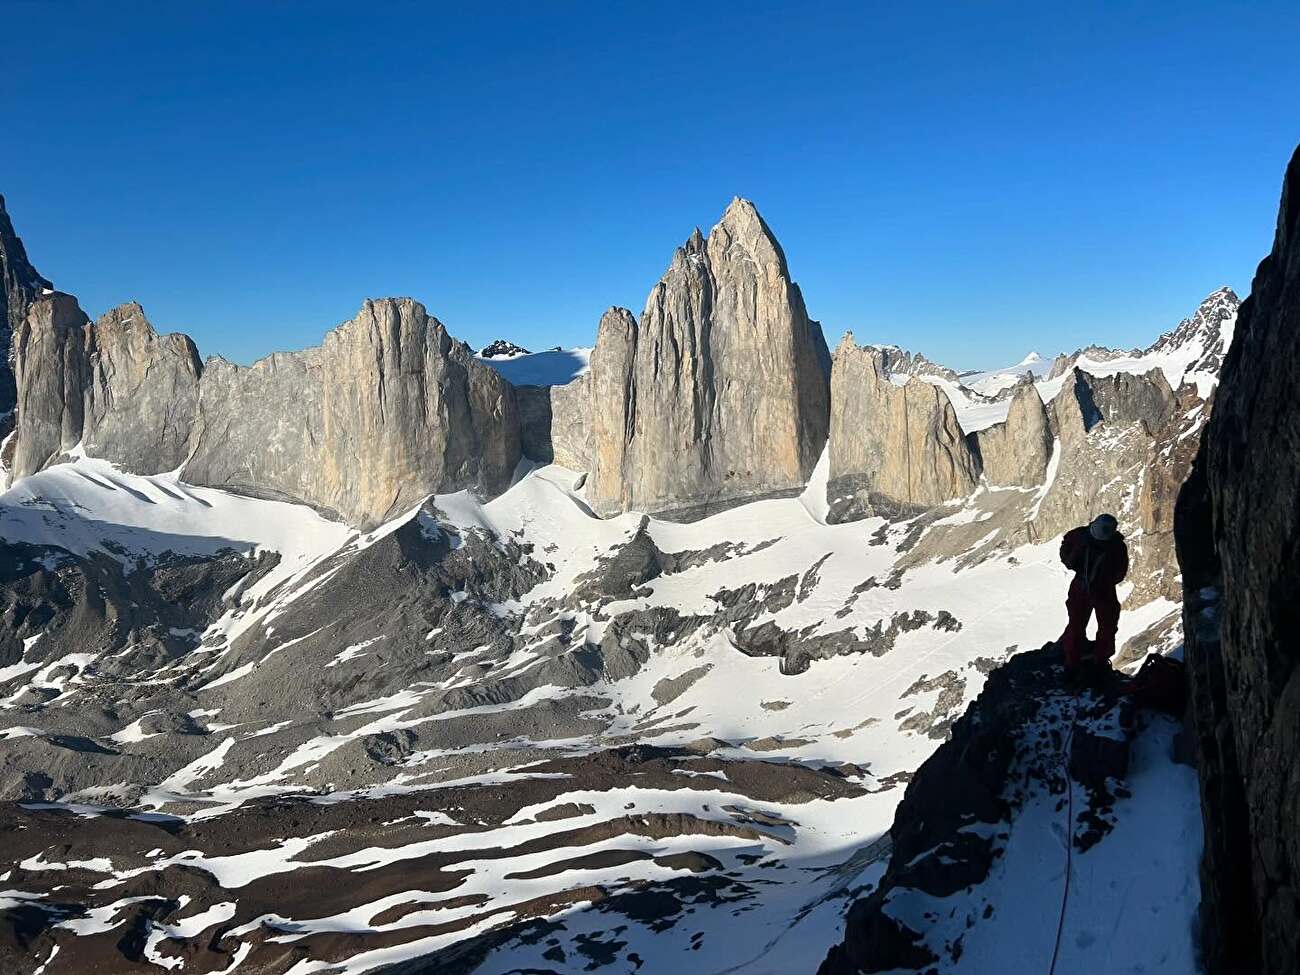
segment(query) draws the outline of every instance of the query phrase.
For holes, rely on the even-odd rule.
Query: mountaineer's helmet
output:
[[[1112,514],[1104,513],[1095,517],[1089,525],[1089,531],[1091,536],[1098,541],[1103,542],[1109,541],[1115,536],[1118,526],[1116,518]]]

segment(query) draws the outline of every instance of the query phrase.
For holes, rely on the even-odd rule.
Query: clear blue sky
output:
[[[847,327],[862,341],[895,342],[959,367],[988,367],[1086,344],[1143,345],[1225,282],[1243,293],[1271,240],[1283,167],[1300,135],[1300,4],[1255,3],[1040,4],[520,4],[516,5],[51,3],[4,0],[4,109],[0,188],[37,267],[93,314],[136,298],[160,329],[189,331],[202,349],[246,362],[269,351],[311,345],[369,296],[412,294],[472,346],[503,336],[533,347],[591,343],[599,314],[612,303],[641,309],[647,293],[693,226],[711,227],[734,194],[754,199],[781,241],[808,303],[833,344]]]

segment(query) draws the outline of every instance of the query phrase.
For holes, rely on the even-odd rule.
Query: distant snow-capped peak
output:
[[[530,354],[529,350],[508,340],[498,339],[486,346],[478,353],[479,357],[484,359],[507,358]]]

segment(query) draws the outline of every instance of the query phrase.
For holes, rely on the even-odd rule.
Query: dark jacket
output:
[[[1060,557],[1063,564],[1074,572],[1088,590],[1117,586],[1126,576],[1129,564],[1127,547],[1122,536],[1117,532],[1108,542],[1100,542],[1092,537],[1086,525],[1070,530],[1063,538],[1060,549]]]

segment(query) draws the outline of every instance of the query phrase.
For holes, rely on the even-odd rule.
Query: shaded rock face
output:
[[[971,492],[978,480],[977,460],[961,430],[950,401],[940,388],[924,381],[910,381],[900,387],[889,380],[881,349],[858,347],[849,332],[834,354],[831,384],[832,411],[829,437],[830,467],[827,491],[830,521],[846,521],[873,515],[902,518]]]
[[[826,349],[819,325],[809,319],[798,287],[791,281],[783,252],[751,202],[735,199],[706,239],[698,231],[675,253],[670,268],[650,295],[638,324],[626,311],[613,309],[604,316],[591,362],[594,448],[588,490],[593,508],[604,515],[634,508],[689,518],[747,498],[800,489],[809,477],[825,442],[829,410]]]
[[[1214,412],[1204,432],[1194,469],[1179,497],[1175,528],[1179,560],[1185,581],[1184,626],[1206,837],[1202,866],[1202,938],[1206,970],[1213,974],[1243,971],[1300,972],[1300,886],[1300,835],[1295,824],[1300,792],[1300,646],[1295,639],[1300,620],[1300,416],[1294,393],[1300,380],[1300,150],[1288,167],[1272,253],[1258,266],[1250,295],[1240,308],[1234,340],[1224,362]]]
[[[593,410],[590,376],[584,375],[565,385],[543,386],[516,386],[515,390],[520,416],[522,452],[525,456],[541,463],[554,463],[578,471],[587,471],[591,465],[592,451],[590,436]]]
[[[175,470],[185,463],[195,415],[201,366],[194,344],[185,335],[157,335],[138,304],[122,305],[91,324],[72,296],[57,293],[36,301],[15,334],[14,357],[19,394],[16,444],[11,465],[14,477],[24,477],[41,469],[78,445],[127,469],[147,473]]]
[[[977,432],[973,436],[980,458],[983,472],[990,484],[1029,487],[1042,484],[1051,455],[1053,439],[1047,410],[1032,381],[1024,381],[1014,388],[1007,420]]]
[[[1169,419],[1174,403],[1174,394],[1161,370],[1153,369],[1143,375],[1120,373],[1105,377],[1096,377],[1075,369],[1076,396],[1084,410],[1085,423],[1090,427],[1093,420],[1103,420],[1112,424],[1141,421],[1148,434],[1155,434]]]
[[[1176,604],[1182,600],[1182,580],[1177,570],[1174,527],[1177,496],[1183,482],[1193,466],[1210,403],[1201,399],[1194,383],[1186,383],[1176,392],[1171,414],[1155,436],[1138,488],[1138,512],[1141,531],[1136,547],[1140,570],[1143,561],[1152,568],[1134,576],[1134,597],[1164,598]]]
[[[515,391],[516,404],[520,423],[521,450],[524,456],[542,463],[551,463],[553,459],[551,387],[543,386],[516,386]]]
[[[17,236],[6,210],[3,196],[0,196],[0,440],[8,433],[3,417],[15,408],[17,397],[17,389],[11,363],[12,336],[26,317],[28,307],[46,290],[53,288],[52,284],[38,273],[29,261],[21,239]]]
[[[209,361],[202,386],[194,447],[183,476],[192,483],[245,490],[279,492],[335,512],[366,528],[417,504],[426,494],[470,488],[492,495],[507,488],[520,456],[519,422],[513,388],[495,371],[479,362],[417,303],[410,299],[367,300],[357,317],[328,333],[322,346],[296,353],[274,355],[245,369],[218,359]]]

